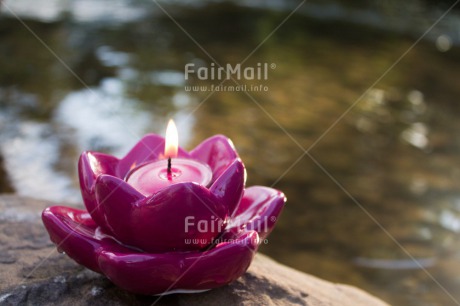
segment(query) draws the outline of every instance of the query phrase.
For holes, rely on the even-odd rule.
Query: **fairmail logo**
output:
[[[194,216],[186,216],[184,220],[184,229],[185,233],[189,233],[189,231],[197,231],[200,233],[206,233],[209,231],[213,231],[222,232],[227,225],[222,219],[213,216],[209,219],[201,219],[197,220]],[[232,227],[239,227],[245,225],[248,230],[258,229],[259,232],[268,232],[270,225],[276,221],[276,216],[264,216],[263,218],[259,218],[254,220],[249,224],[245,224],[239,223],[243,221],[241,221],[232,223]]]
[[[228,63],[225,65],[219,66],[212,62],[209,66],[202,66],[198,67],[193,63],[189,63],[185,65],[184,71],[185,75],[185,80],[189,80],[191,77],[195,77],[200,80],[232,80],[230,79],[239,80],[268,80],[269,70],[276,68],[276,64],[262,63],[257,63],[256,66],[250,66],[242,67],[240,63],[233,65]]]

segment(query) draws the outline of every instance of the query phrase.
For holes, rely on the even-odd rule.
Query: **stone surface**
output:
[[[214,305],[218,304],[233,305],[341,305],[366,306],[387,304],[359,289],[345,285],[331,283],[282,265],[259,253],[245,275],[230,285],[199,294],[179,294],[157,297],[133,295],[117,288],[103,276],[81,267],[66,256],[57,252],[41,222],[40,215],[43,208],[54,204],[49,202],[4,195],[0,197],[0,305],[176,305]]]

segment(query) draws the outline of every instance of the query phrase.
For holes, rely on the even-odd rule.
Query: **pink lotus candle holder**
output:
[[[105,276],[118,286],[133,293],[152,295],[179,292],[197,292],[225,285],[239,278],[248,268],[261,242],[272,230],[285,203],[285,197],[280,191],[260,186],[245,188],[246,171],[243,164],[229,139],[220,135],[209,138],[188,153],[179,147],[174,152],[160,135],[149,134],[142,138],[124,158],[118,159],[112,156],[95,152],[85,152],[81,155],[78,166],[81,192],[87,211],[61,206],[48,207],[43,211],[42,218],[51,239],[59,249],[80,264]]]

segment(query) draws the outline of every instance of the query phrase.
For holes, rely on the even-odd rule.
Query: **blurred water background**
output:
[[[248,185],[271,185],[285,192],[289,201],[276,229],[261,250],[280,262],[331,281],[356,285],[396,305],[456,305],[460,299],[460,135],[460,82],[460,7],[455,7],[445,16],[412,48],[414,43],[455,1],[353,1],[307,1],[283,23],[301,1],[190,1],[184,0],[155,2],[143,0],[3,0],[0,21],[0,191],[55,201],[80,203],[76,170],[77,157],[84,150],[104,151],[121,157],[146,132],[162,133],[170,116],[177,121],[182,146],[189,150],[207,137],[219,133],[230,136],[248,169]],[[249,85],[264,85],[269,90],[248,93],[188,91],[186,86],[211,86],[220,82],[184,78],[184,65],[208,66],[215,60],[221,64],[240,62],[248,56],[245,66],[270,63],[268,80],[240,82]],[[359,103],[326,134],[322,134],[359,98]],[[300,146],[309,151],[318,164],[302,151]],[[419,261],[414,262],[400,245]],[[228,81],[222,85],[236,85]]]

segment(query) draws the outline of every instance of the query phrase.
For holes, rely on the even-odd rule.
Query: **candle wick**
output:
[[[171,178],[172,174],[171,167],[171,157],[168,157],[168,161],[167,170],[168,178]]]

